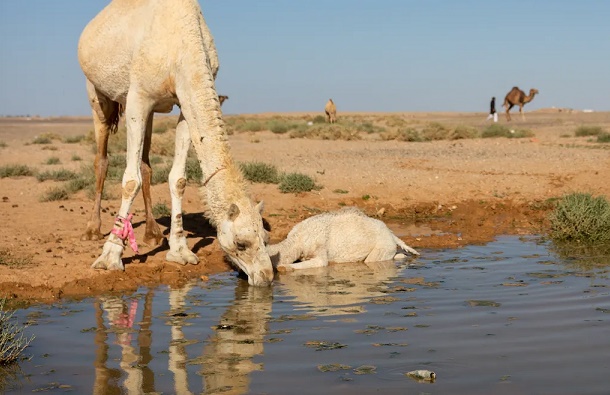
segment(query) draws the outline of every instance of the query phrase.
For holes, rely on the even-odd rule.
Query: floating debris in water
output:
[[[318,365],[317,367],[319,371],[324,372],[333,372],[341,370],[347,370],[352,368],[350,367],[352,366],[335,363],[331,364],[323,365]]]
[[[347,345],[336,342],[316,341],[309,341],[304,344],[306,347],[316,348],[316,351],[332,350],[347,347]]]
[[[424,382],[434,382],[437,376],[435,372],[427,370],[416,370],[405,373],[405,375],[417,381]]]
[[[470,306],[475,307],[483,306],[486,307],[500,307],[501,305],[500,303],[492,301],[486,300],[468,300],[467,302]]]
[[[376,366],[372,365],[363,365],[354,369],[354,374],[360,375],[367,374],[375,374],[376,372]]]

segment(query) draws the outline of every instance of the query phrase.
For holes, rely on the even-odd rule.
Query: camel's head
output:
[[[533,88],[531,89],[530,90],[529,95],[532,96],[536,95],[534,94],[539,94],[539,91],[537,89]]]
[[[248,276],[249,285],[262,286],[270,285],[274,276],[273,267],[265,246],[269,239],[268,232],[264,229],[262,217],[263,202],[253,205],[249,200],[242,203],[235,203],[231,204],[225,217],[218,226],[218,240],[221,247],[233,263]]]

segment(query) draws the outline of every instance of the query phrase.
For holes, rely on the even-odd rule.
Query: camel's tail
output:
[[[406,244],[406,243],[397,237],[398,236],[393,235],[394,240],[397,245],[406,252],[408,252],[414,255],[420,255],[416,250],[407,245]]]
[[[109,118],[109,122],[110,132],[112,134],[117,132],[120,119],[124,112],[124,105],[119,103],[114,102],[115,105],[111,114]]]

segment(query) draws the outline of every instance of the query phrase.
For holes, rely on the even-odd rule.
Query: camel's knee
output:
[[[173,182],[170,179],[170,183],[171,193],[175,196],[181,198],[183,197],[185,190],[187,182],[185,178],[183,177],[182,177]]]
[[[124,185],[122,191],[122,197],[125,199],[133,199],[139,190],[141,186],[141,182],[137,180],[131,179],[133,180],[128,180]]]

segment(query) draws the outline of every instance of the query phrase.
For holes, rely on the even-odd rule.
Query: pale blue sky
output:
[[[341,111],[487,111],[490,97],[495,95],[500,106],[505,94],[515,85],[526,91],[533,86],[541,93],[526,109],[556,106],[583,109],[608,110],[610,91],[610,0],[513,0],[507,1],[449,0],[201,0],[203,12],[217,43],[221,67],[217,82],[218,93],[231,96],[223,108],[226,113],[321,111],[327,99],[332,96]],[[0,0],[0,115],[29,114],[48,115],[86,115],[90,113],[85,94],[84,79],[76,58],[77,41],[84,26],[107,4],[108,0]]]

